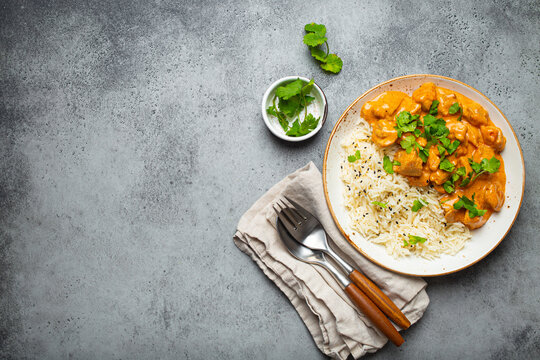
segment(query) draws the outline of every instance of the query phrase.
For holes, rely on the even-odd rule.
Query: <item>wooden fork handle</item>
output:
[[[411,323],[389,297],[382,292],[373,282],[357,270],[353,270],[349,275],[350,280],[373,301],[378,308],[391,320],[401,328],[406,329],[410,327]]]
[[[345,287],[345,291],[350,298],[367,317],[374,323],[376,327],[382,331],[385,336],[397,346],[400,346],[404,341],[401,335],[400,335],[392,324],[381,311],[355,284],[351,283]]]

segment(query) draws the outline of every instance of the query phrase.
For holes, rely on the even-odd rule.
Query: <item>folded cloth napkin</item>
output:
[[[356,251],[341,234],[333,221],[325,201],[321,173],[311,161],[304,167],[291,174],[274,186],[255,203],[240,219],[234,241],[237,247],[251,257],[263,271],[284,293],[289,299],[306,325],[319,349],[325,354],[333,358],[346,359],[349,355],[358,358],[370,352],[374,352],[385,345],[387,339],[352,303],[337,282],[325,269],[299,261],[289,253],[280,239],[276,229],[276,216],[271,205],[284,195],[299,203],[319,219],[332,240],[332,246],[340,255],[374,282],[390,297],[412,323],[416,322],[423,314],[430,300],[425,290],[426,282],[420,278],[408,277],[390,272],[372,263]]]

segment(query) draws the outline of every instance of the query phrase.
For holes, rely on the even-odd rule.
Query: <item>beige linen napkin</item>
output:
[[[430,300],[425,291],[426,283],[420,278],[402,276],[383,269],[366,259],[355,250],[340,233],[331,216],[324,197],[321,173],[311,161],[304,167],[291,174],[274,186],[255,203],[240,219],[234,241],[237,247],[251,257],[263,271],[284,293],[289,299],[306,325],[319,349],[325,354],[334,358],[345,359],[350,355],[357,358],[381,348],[387,341],[386,337],[354,306],[340,286],[325,269],[299,261],[290,254],[281,241],[275,228],[276,216],[272,208],[273,203],[284,195],[299,203],[319,219],[332,240],[332,246],[340,255],[374,282],[390,297],[412,323],[416,322],[423,314]]]

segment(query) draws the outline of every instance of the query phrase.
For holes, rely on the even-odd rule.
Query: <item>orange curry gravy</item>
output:
[[[452,173],[439,168],[441,156],[436,145],[430,145],[427,161],[423,162],[416,149],[408,153],[403,149],[398,150],[393,158],[401,164],[393,167],[394,171],[407,177],[410,184],[414,186],[423,186],[432,185],[439,193],[444,194],[441,199],[441,205],[445,213],[446,220],[450,222],[461,222],[471,229],[479,228],[486,222],[494,211],[500,211],[504,203],[506,177],[503,160],[499,153],[504,149],[506,142],[501,130],[492,123],[487,112],[482,106],[459,93],[436,86],[432,83],[424,83],[410,96],[400,91],[387,91],[362,107],[361,116],[372,125],[373,132],[372,139],[378,146],[386,147],[396,143],[400,144],[404,138],[413,134],[409,131],[398,138],[396,117],[403,111],[407,111],[414,115],[418,114],[421,120],[428,114],[434,101],[439,100],[435,117],[444,119],[449,130],[448,139],[452,141],[459,140],[460,144],[451,155],[445,154],[447,159],[457,168],[465,167],[467,175],[472,173],[469,159],[477,162],[494,157],[500,161],[499,170],[493,173],[485,172],[465,186],[460,186],[461,179],[455,183],[455,191],[447,193],[442,185],[451,178]],[[464,208],[457,210],[452,206],[462,196],[473,199],[478,208],[487,210],[484,215],[470,218],[469,211]],[[415,137],[417,142],[422,148],[428,144],[423,136]],[[450,115],[450,107],[457,102],[461,110]],[[419,121],[418,129],[423,133],[422,121]]]

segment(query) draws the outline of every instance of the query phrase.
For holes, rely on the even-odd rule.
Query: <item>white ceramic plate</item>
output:
[[[352,103],[344,112],[335,126],[329,139],[326,149],[323,168],[323,181],[326,199],[334,220],[345,237],[366,257],[385,268],[399,273],[416,276],[437,276],[456,272],[475,264],[497,247],[514,223],[520,208],[524,190],[525,174],[522,152],[517,138],[509,122],[499,109],[484,95],[470,86],[450,78],[433,75],[408,75],[384,82],[367,91]],[[433,261],[414,256],[404,257],[396,259],[387,254],[385,247],[370,242],[351,230],[350,221],[343,204],[343,187],[340,177],[340,164],[341,144],[360,116],[360,111],[364,103],[389,90],[403,91],[410,94],[424,82],[432,82],[439,86],[458,92],[478,103],[485,108],[494,124],[501,128],[507,140],[506,146],[502,153],[506,174],[506,197],[503,209],[498,213],[494,213],[483,227],[472,231],[472,239],[466,243],[465,247],[455,255],[443,255]]]

